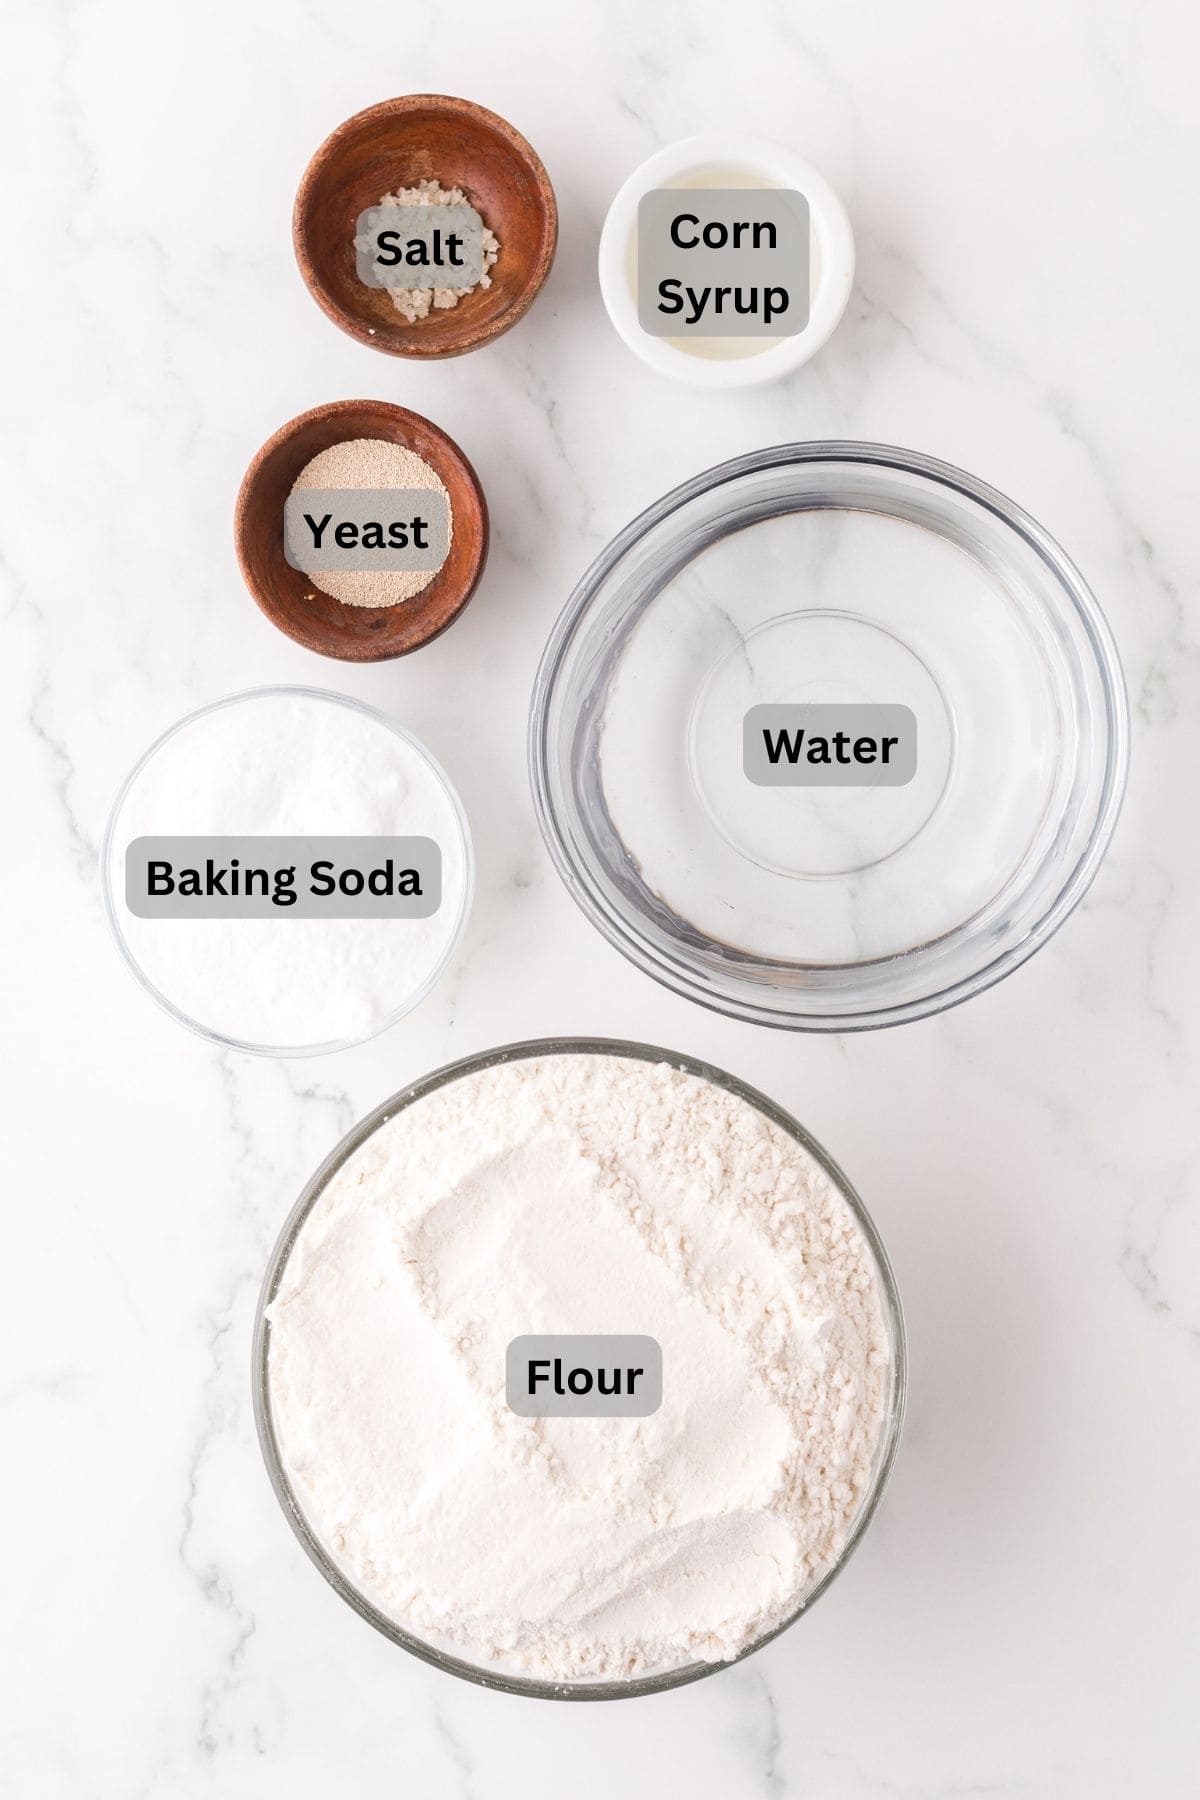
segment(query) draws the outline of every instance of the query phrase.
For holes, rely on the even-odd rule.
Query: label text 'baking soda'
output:
[[[143,836],[132,841],[125,853],[125,898],[134,916],[158,919],[356,919],[371,918],[418,919],[431,917],[440,906],[442,882],[441,851],[430,837],[362,836]]]

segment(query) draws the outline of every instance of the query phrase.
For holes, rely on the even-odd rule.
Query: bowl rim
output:
[[[681,483],[637,515],[599,554],[578,582],[551,631],[535,679],[529,715],[527,762],[536,818],[552,861],[569,893],[602,936],[636,966],[666,988],[717,1013],[786,1030],[849,1032],[900,1025],[944,1011],[990,988],[1029,959],[1055,934],[1086,894],[1107,851],[1121,811],[1128,777],[1130,726],[1128,696],[1116,642],[1105,615],[1085,579],[1054,538],[1023,509],[998,490],[948,462],[896,446],[857,440],[812,440],[775,445],[730,458]],[[1046,565],[1082,623],[1100,681],[1107,735],[1103,780],[1088,841],[1054,899],[1031,930],[969,976],[910,1001],[831,1013],[780,1008],[742,998],[717,998],[675,963],[661,959],[626,917],[618,917],[570,853],[550,772],[549,717],[565,655],[603,585],[625,556],[660,523],[691,500],[764,469],[825,464],[864,465],[918,478],[977,504],[1023,540]]]
[[[788,376],[820,352],[840,322],[852,291],[855,268],[855,244],[849,217],[837,192],[817,169],[788,146],[750,134],[726,131],[701,134],[680,139],[652,154],[631,172],[611,202],[601,232],[598,253],[599,286],[610,321],[628,348],[656,372],[696,387],[725,390],[747,388]],[[685,352],[667,339],[650,336],[640,325],[636,299],[629,286],[627,271],[628,245],[637,228],[637,207],[644,193],[704,164],[740,161],[775,179],[775,185],[799,188],[809,200],[811,232],[819,249],[819,277],[805,328],[756,354],[731,360],[708,359]]]
[[[437,92],[393,96],[359,110],[336,126],[317,147],[307,163],[298,186],[292,210],[292,240],[295,259],[306,288],[328,318],[351,338],[378,352],[419,361],[444,359],[478,349],[518,324],[540,293],[555,258],[558,235],[558,204],[546,168],[528,140],[502,116],[473,101]],[[330,160],[354,132],[370,121],[398,117],[418,111],[432,111],[481,124],[504,141],[513,155],[527,167],[537,192],[542,231],[537,259],[529,278],[503,311],[465,333],[452,344],[440,345],[430,338],[401,341],[340,304],[320,277],[309,247],[308,223],[313,191]]]
[[[259,1293],[254,1324],[251,1371],[255,1428],[270,1484],[295,1537],[325,1580],[355,1612],[384,1636],[428,1664],[481,1687],[532,1698],[566,1701],[591,1701],[636,1698],[684,1686],[734,1666],[767,1645],[806,1614],[840,1574],[864,1537],[886,1488],[899,1448],[907,1402],[908,1366],[906,1324],[894,1272],[879,1233],[859,1194],[827,1151],[790,1112],[746,1082],[704,1059],[634,1040],[576,1036],[557,1036],[517,1041],[452,1061],[413,1081],[373,1109],[348,1132],[312,1174],[287,1217],[271,1253]],[[572,1054],[605,1055],[664,1064],[710,1082],[747,1103],[803,1147],[843,1197],[872,1252],[891,1352],[891,1380],[870,1486],[850,1526],[840,1556],[788,1616],[728,1661],[694,1664],[625,1681],[556,1682],[500,1673],[455,1656],[403,1629],[362,1595],[336,1566],[309,1525],[285,1471],[270,1409],[270,1322],[266,1315],[292,1250],[308,1215],[337,1173],[383,1124],[438,1089],[479,1071],[522,1060]]]
[[[354,697],[312,686],[297,684],[268,684],[224,695],[188,712],[159,734],[136,761],[119,787],[107,817],[98,857],[102,906],[111,937],[125,965],[141,987],[161,1009],[194,1034],[221,1047],[256,1056],[288,1060],[335,1053],[375,1039],[420,1005],[443,975],[460,944],[472,911],[475,885],[474,851],[469,824],[461,798],[442,765],[422,741],[379,709]],[[407,744],[426,764],[446,795],[458,830],[464,878],[461,906],[443,953],[422,983],[380,1022],[363,1034],[304,1046],[280,1047],[238,1039],[218,1031],[187,1014],[158,989],[140,965],[123,933],[111,872],[120,813],[142,771],[175,735],[201,718],[242,702],[295,697],[334,703],[371,719]]]
[[[309,653],[356,667],[397,660],[432,643],[456,622],[479,589],[490,549],[490,518],[486,498],[477,470],[455,439],[439,425],[418,412],[392,402],[359,397],[320,403],[284,422],[262,443],[245,470],[235,500],[233,530],[235,550],[245,589],[268,622]],[[314,423],[339,419],[354,421],[366,409],[376,418],[381,412],[407,425],[414,424],[439,443],[448,460],[455,463],[477,506],[479,518],[473,557],[463,591],[444,620],[431,631],[398,648],[387,647],[385,638],[378,647],[364,640],[362,654],[344,654],[306,634],[286,609],[276,607],[250,570],[248,552],[248,515],[268,460]],[[420,593],[412,601],[399,603],[410,606],[421,599]]]

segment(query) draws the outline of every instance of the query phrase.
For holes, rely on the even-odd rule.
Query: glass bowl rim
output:
[[[949,463],[918,451],[867,441],[834,439],[785,442],[730,458],[677,485],[633,518],[600,552],[577,583],[553,627],[536,674],[529,714],[527,764],[535,811],[542,837],[559,877],[588,920],[613,947],[662,986],[721,1015],[785,1030],[850,1032],[894,1026],[938,1014],[990,988],[1029,959],[1051,939],[1087,893],[1107,851],[1122,808],[1128,778],[1130,723],[1126,683],[1113,632],[1090,586],[1061,546],[1031,515],[997,489]],[[890,1005],[868,1005],[841,1014],[773,1007],[744,996],[714,996],[692,973],[662,959],[637,927],[610,907],[588,871],[573,859],[550,771],[549,716],[567,653],[610,575],[641,541],[690,502],[748,475],[775,468],[823,464],[864,466],[897,476],[915,476],[932,490],[941,488],[982,508],[1023,541],[1047,567],[1062,598],[1075,610],[1092,654],[1102,693],[1105,735],[1103,780],[1086,844],[1050,904],[1018,941],[958,980],[916,998]],[[887,507],[877,507],[880,516],[904,518]]]
[[[905,1320],[895,1277],[880,1235],[857,1191],[818,1141],[785,1109],[753,1087],[708,1061],[634,1040],[561,1036],[514,1042],[453,1061],[413,1081],[373,1109],[345,1135],[308,1180],[286,1220],[269,1258],[256,1307],[252,1354],[253,1413],[258,1439],[271,1487],[296,1538],[326,1581],[354,1611],[384,1636],[428,1664],[481,1687],[529,1697],[571,1701],[633,1698],[685,1686],[739,1663],[795,1624],[829,1588],[862,1540],[880,1502],[896,1459],[906,1407],[908,1363]],[[840,1556],[787,1617],[727,1662],[696,1663],[630,1680],[563,1683],[500,1673],[447,1653],[397,1625],[355,1588],[334,1563],[307,1522],[286,1473],[271,1419],[269,1362],[270,1325],[266,1315],[300,1231],[313,1207],[341,1168],[381,1126],[413,1104],[454,1081],[486,1069],[533,1058],[574,1054],[606,1055],[668,1065],[711,1082],[759,1111],[811,1155],[845,1200],[872,1253],[891,1350],[888,1408],[876,1453],[870,1488],[853,1520]]]
[[[288,1060],[333,1053],[367,1042],[389,1029],[424,1000],[445,971],[462,938],[473,905],[475,875],[472,836],[461,798],[442,765],[421,740],[378,708],[355,697],[310,684],[264,684],[221,696],[183,715],[154,739],[123,779],[108,813],[98,857],[102,905],[112,939],[127,969],[158,1006],[186,1029],[210,1042],[251,1055]],[[364,1033],[320,1043],[293,1047],[266,1045],[225,1035],[184,1012],[156,987],[139,964],[125,938],[112,888],[111,865],[120,813],[141,773],[172,737],[201,718],[242,702],[281,697],[313,699],[337,704],[373,720],[409,746],[432,772],[447,798],[458,830],[464,877],[463,895],[458,915],[442,956],[423,982],[381,1021]]]

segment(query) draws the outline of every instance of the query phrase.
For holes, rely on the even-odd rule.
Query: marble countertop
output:
[[[711,1800],[1188,1797],[1200,1790],[1196,1639],[1200,1604],[1200,1212],[1195,1098],[1200,1071],[1199,859],[1189,790],[1200,744],[1197,477],[1188,406],[1200,379],[1195,317],[1198,24],[1181,4],[882,2],[814,10],[766,0],[400,8],[374,0],[170,8],[26,3],[10,17],[0,92],[5,178],[1,719],[12,852],[4,868],[6,1248],[1,1264],[4,1589],[0,1787],[15,1800],[291,1800],[419,1794],[425,1800],[685,1793]],[[252,1312],[269,1247],[304,1178],[356,1117],[416,1074],[495,1043],[546,1033],[629,1035],[712,1058],[789,1106],[849,1170],[889,1245],[908,1313],[913,1382],[906,1437],[882,1511],[850,1568],[807,1620],[748,1662],[680,1693],[608,1707],[553,1707],[478,1691],[412,1661],[358,1621],[305,1562],[268,1489],[252,1427],[248,1372]],[[713,461],[790,437],[891,440],[959,463],[1023,503],[1075,557],[1105,605],[1125,657],[1135,721],[1130,797],[1110,856],[1086,903],[1049,947],[997,989],[929,1023],[845,1039],[776,1034],[715,1017],[655,987],[593,933],[551,870],[532,815],[523,754],[527,695],[549,625],[590,557],[643,505]],[[220,1053],[157,1012],[120,966],[101,917],[95,861],[107,805],[133,758],[175,717],[234,688],[289,679],[331,685],[386,707],[431,744],[461,789],[477,837],[479,897],[457,964],[417,1015],[372,1044],[324,1061],[279,1063]],[[290,204],[309,153],[340,119],[391,92],[461,92],[510,117],[543,155],[561,200],[561,250],[544,295],[515,331],[469,358],[424,368],[376,355],[341,335],[310,301],[291,260]],[[321,663],[279,636],[247,599],[231,549],[231,504],[249,456],[283,419],[342,396],[389,398],[434,417],[477,463],[495,530],[485,587],[451,632],[414,658],[369,669]],[[722,124],[791,142],[845,197],[860,260],[848,316],[819,359],[780,387],[699,393],[654,376],[615,337],[596,290],[596,236],[615,187],[654,146]]]

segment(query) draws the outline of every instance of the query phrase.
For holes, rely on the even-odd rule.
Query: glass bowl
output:
[[[217,700],[185,716],[161,735],[142,756],[122,784],[109,815],[100,852],[101,891],[106,918],[123,961],[145,991],[177,1021],[211,1042],[251,1054],[289,1058],[336,1052],[380,1034],[416,1007],[428,994],[449,963],[466,927],[473,895],[473,850],[463,805],[447,775],[424,745],[381,711],[347,696],[307,686],[275,685],[246,690]],[[218,721],[232,708],[246,706],[265,708],[295,700],[349,710],[399,740],[426,768],[445,800],[450,842],[442,846],[445,866],[455,863],[461,872],[461,898],[437,957],[387,1011],[374,1014],[365,1028],[321,1042],[263,1042],[236,1035],[182,1009],[148,972],[126,934],[130,916],[124,898],[125,810],[145,773],[154,771],[159,756],[179,735],[206,721]],[[307,830],[335,835],[352,832],[345,806],[327,785],[320,802],[327,810]],[[183,834],[177,819],[160,826],[165,835]],[[313,921],[286,920],[279,927],[292,932]]]
[[[458,1061],[421,1078],[386,1101],[356,1125],[312,1176],[288,1219],[272,1252],[258,1302],[253,1343],[253,1404],[258,1437],[271,1484],[294,1534],[323,1577],[356,1613],[394,1643],[433,1666],[483,1687],[513,1694],[561,1700],[604,1700],[634,1697],[680,1687],[732,1665],[728,1662],[696,1663],[630,1680],[559,1683],[504,1673],[458,1657],[405,1630],[379,1609],[345,1577],[308,1521],[285,1470],[272,1419],[269,1361],[271,1329],[267,1311],[277,1291],[290,1253],[313,1206],[343,1166],[380,1127],[408,1107],[449,1083],[503,1063],[555,1055],[609,1055],[664,1063],[717,1085],[755,1108],[804,1148],[843,1195],[872,1252],[889,1346],[891,1380],[871,1477],[837,1563],[810,1589],[792,1615],[732,1660],[742,1661],[796,1622],[830,1586],[861,1540],[875,1512],[897,1453],[905,1406],[907,1367],[904,1321],[894,1276],[881,1240],[860,1198],[828,1154],[788,1113],[753,1088],[706,1062],[640,1043],[605,1039],[559,1038],[519,1042]]]
[[[900,1023],[940,1011],[999,981],[1043,945],[1088,890],[1111,836],[1123,797],[1128,755],[1128,709],[1116,646],[1094,596],[1057,544],[1021,509],[970,475],[920,454],[867,444],[833,442],[777,446],[723,463],[674,490],[632,522],[588,570],[555,626],[538,671],[531,712],[530,768],[537,815],[553,860],[576,901],[609,941],[668,988],[739,1019],[795,1029],[850,1030]],[[854,785],[764,785],[749,777],[743,759],[751,707],[905,707],[916,738],[915,772],[900,786],[854,770]]]

